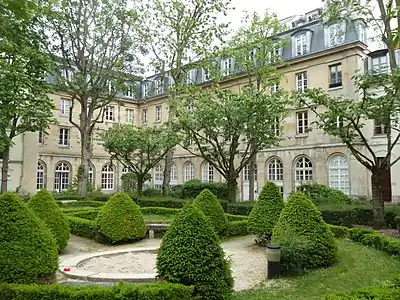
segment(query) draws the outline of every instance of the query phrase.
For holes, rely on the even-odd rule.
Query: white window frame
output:
[[[295,179],[296,185],[300,185],[304,182],[309,182],[313,181],[313,165],[310,159],[304,156],[302,156],[296,160],[295,167]]]
[[[210,81],[211,77],[210,75],[211,75],[209,70],[207,69],[202,69],[202,82],[206,82]]]
[[[101,190],[106,190],[111,191],[109,190],[114,190],[114,168],[109,164],[107,164],[103,166],[101,172]]]
[[[243,180],[245,181],[249,181],[250,172],[249,174],[250,168],[248,163],[244,168],[243,171]],[[257,172],[258,168],[256,163],[254,166],[254,181],[257,181],[258,177],[258,170]]]
[[[347,158],[340,154],[331,157],[328,162],[329,178],[329,187],[336,189],[341,191],[347,195],[349,195],[350,189],[349,167]]]
[[[54,188],[55,191],[60,192],[67,190],[69,188],[70,176],[70,171],[71,173],[70,166],[65,162],[58,162],[55,167]]]
[[[295,52],[295,56],[298,56],[306,54],[310,52],[309,49],[310,49],[309,40],[307,33],[303,33],[295,36],[294,38],[295,48],[294,46]]]
[[[297,129],[296,133],[299,135],[303,135],[308,134],[309,122],[309,120],[308,111],[304,110],[306,111],[302,111],[296,112],[296,121]]]
[[[143,83],[142,86],[142,97],[144,98],[148,97],[148,89],[149,91],[148,87],[148,83]]]
[[[111,122],[112,122],[116,120],[115,115],[115,106],[107,106],[105,110],[105,120]]]
[[[213,166],[208,163],[209,162],[204,162],[202,165],[202,181],[205,182],[214,182],[214,170]]]
[[[279,182],[283,182],[283,165],[282,161],[278,158],[273,158],[267,162],[267,179],[268,181],[272,181],[276,183]]]
[[[188,70],[186,79],[186,83],[189,85],[190,85],[195,83],[196,75],[196,69],[190,69],[192,70]]]
[[[148,108],[143,108],[142,111],[142,120],[141,120],[143,125],[146,125],[148,122]]]
[[[383,55],[385,56],[382,56],[371,58],[371,69],[379,73],[387,73],[389,68],[387,55]]]
[[[222,58],[221,65],[222,75],[225,76],[227,76],[231,74],[232,73],[233,65],[233,59],[231,58],[224,58],[223,60]]]
[[[160,79],[156,79],[155,82],[155,91],[156,95],[159,95],[163,93],[163,89],[162,80]]]
[[[385,136],[387,134],[388,130],[388,126],[384,125],[384,124],[377,120],[372,121],[374,122],[373,135],[376,136]]]
[[[42,146],[44,145],[45,141],[45,135],[44,131],[40,130],[38,133],[38,144]]]
[[[132,168],[126,166],[125,165],[122,169],[121,173],[123,174],[132,173],[133,169],[132,171]]]
[[[176,165],[174,164],[172,164],[171,167],[170,177],[170,181],[177,182],[178,180],[178,170]]]
[[[134,109],[127,108],[125,111],[126,119],[126,123],[131,124],[135,123],[134,122]]]
[[[69,147],[70,141],[70,128],[60,127],[59,130],[59,134],[58,145],[64,147]]]
[[[162,118],[162,105],[160,104],[158,105],[156,105],[155,110],[156,114],[155,119],[156,122],[161,122]]]
[[[87,179],[88,183],[92,185],[93,188],[94,186],[94,167],[93,167],[90,165],[89,164],[88,171],[88,177]]]
[[[60,115],[63,116],[69,116],[70,113],[71,101],[70,99],[61,98],[60,103]]]
[[[46,167],[44,163],[39,161],[38,162],[37,166],[36,181],[36,189],[39,190],[40,190],[46,187]]]
[[[163,169],[161,165],[157,165],[154,169],[154,179],[155,183],[160,182],[164,181],[163,180]]]
[[[190,162],[186,162],[184,166],[184,182],[186,182],[194,179],[195,177],[195,172],[194,165]]]
[[[329,66],[329,87],[333,87],[342,86],[342,82],[343,78],[342,73],[342,67],[341,63],[337,63]],[[335,76],[332,76],[332,74],[335,74]]]
[[[306,71],[298,73],[295,74],[296,78],[296,90],[299,91],[304,91],[307,87],[308,89],[308,76]]]
[[[342,44],[345,40],[345,36],[346,24],[345,22],[339,22],[341,23],[336,23],[329,26],[327,30],[328,36],[328,46],[331,47]]]
[[[366,27],[364,23],[360,21],[356,23],[356,28],[358,35],[359,40],[365,44],[367,44],[367,38]]]
[[[125,96],[129,98],[135,98],[135,89],[133,85],[128,85],[125,90],[123,94]]]
[[[278,92],[279,88],[280,88],[279,84],[275,84],[271,86],[271,94],[273,94],[277,92]]]

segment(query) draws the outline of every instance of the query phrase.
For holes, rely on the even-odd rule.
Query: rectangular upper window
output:
[[[231,74],[232,73],[233,65],[233,59],[231,58],[224,58],[226,59],[222,59],[221,64],[222,75],[225,76],[227,76]]]
[[[70,112],[71,100],[67,99],[61,99],[60,104],[60,114],[64,116],[69,116]]]
[[[299,34],[294,37],[294,56],[297,56],[306,54],[310,52],[310,34],[312,33],[302,33],[304,34]]]
[[[156,81],[155,79],[155,94],[158,95],[163,93],[163,86],[162,81],[161,79],[157,79]]]
[[[303,91],[308,87],[308,83],[307,72],[296,73],[296,90],[299,91]]]
[[[162,105],[158,105],[154,108],[156,108],[156,113],[155,120],[156,122],[160,122],[162,118]]]
[[[133,124],[134,122],[134,110],[132,109],[126,109],[126,122],[129,124]]]
[[[105,113],[105,120],[108,121],[114,121],[115,119],[115,110],[114,106],[108,106],[107,108],[106,106]]]
[[[388,62],[386,54],[385,56],[376,57],[372,58],[372,70],[373,70],[379,73],[386,73],[388,70]]]
[[[187,84],[191,84],[195,83],[196,79],[196,71],[194,68],[193,70],[189,70],[187,73]]]
[[[142,109],[142,124],[147,124],[148,120],[148,112],[147,108],[143,108],[145,109]]]
[[[58,144],[61,146],[69,146],[70,129],[66,128],[60,128],[59,131],[59,140]]]
[[[297,124],[297,134],[307,134],[308,132],[308,112],[306,111],[296,112]]]
[[[382,123],[377,120],[374,120],[374,135],[384,135],[388,133],[388,126]]]
[[[329,84],[329,88],[337,87],[342,86],[342,76],[341,63],[329,66],[330,73]]]

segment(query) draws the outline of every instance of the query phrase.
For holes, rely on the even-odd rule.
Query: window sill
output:
[[[386,138],[388,136],[385,134],[375,134],[371,137],[374,139]]]
[[[296,134],[295,138],[307,138],[308,137],[308,133],[303,133],[305,134]]]
[[[161,123],[161,120],[156,120],[155,123]]]
[[[69,115],[60,113],[58,115],[60,116],[58,117],[69,118]]]
[[[328,88],[328,91],[332,91],[344,89],[343,88],[342,84],[341,86],[331,87]]]
[[[66,149],[71,147],[68,145],[58,145],[59,148],[65,148]]]

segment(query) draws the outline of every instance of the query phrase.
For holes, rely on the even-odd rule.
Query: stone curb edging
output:
[[[142,283],[149,283],[157,280],[157,273],[106,273],[91,271],[87,271],[79,269],[80,264],[88,260],[96,257],[108,255],[109,256],[122,254],[136,252],[153,252],[157,251],[158,247],[137,247],[129,249],[111,250],[94,253],[89,253],[78,255],[60,262],[58,270],[67,277],[73,279],[78,279],[86,281],[99,282],[113,282],[124,281]],[[64,268],[69,268],[69,271],[65,271]]]

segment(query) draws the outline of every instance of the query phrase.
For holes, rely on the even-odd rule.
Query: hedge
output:
[[[207,189],[211,191],[218,199],[222,199],[227,200],[228,198],[228,188],[227,183],[223,182],[203,182],[199,180],[196,179],[185,182],[182,188],[182,198],[187,199],[191,199],[195,198],[205,189]]]
[[[93,207],[100,207],[105,205],[105,202],[96,201],[86,200],[80,200],[82,201],[65,202],[57,201],[58,205],[63,208],[67,209],[68,208],[74,208]]]
[[[240,221],[228,221],[226,225],[226,227],[223,232],[222,235],[227,237],[236,236],[244,236],[249,234],[248,227],[248,221],[246,220],[242,220]]]
[[[181,210],[182,209],[176,208],[157,207],[141,207],[140,209],[142,213],[142,214],[146,214],[165,215],[174,215],[178,214]]]
[[[66,215],[71,216],[81,218],[89,220],[95,220],[97,217],[99,213],[99,209],[85,209],[85,210],[69,213]]]
[[[23,300],[27,299],[32,300],[75,300],[79,299],[92,300],[167,300],[188,300],[192,299],[193,287],[179,284],[165,283],[154,283],[144,285],[120,284],[113,287],[108,287],[90,286],[80,287],[56,285],[39,285],[41,286],[5,284],[0,285],[0,299],[5,300]]]
[[[250,201],[252,202],[245,202],[231,203],[227,204],[227,207],[226,212],[230,214],[237,215],[241,215],[248,216],[250,213],[255,204],[255,201]]]
[[[226,213],[227,214],[225,214],[228,221],[241,221],[248,220],[248,216],[239,215],[235,215]]]
[[[98,231],[95,220],[89,220],[77,217],[67,215],[67,219],[69,223],[70,229],[70,233],[79,236],[93,239],[96,235]]]
[[[298,187],[298,191],[305,193],[311,200],[315,205],[323,204],[327,203],[332,204],[350,204],[350,198],[345,194],[343,192],[318,183],[306,183],[308,184],[303,184]]]

